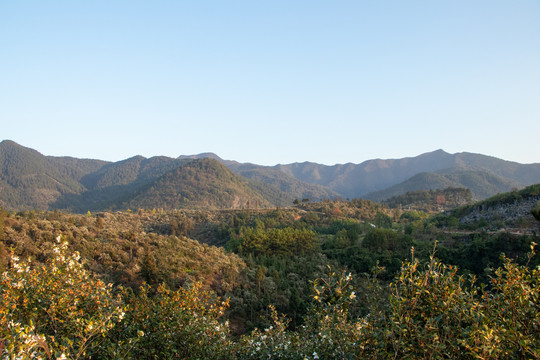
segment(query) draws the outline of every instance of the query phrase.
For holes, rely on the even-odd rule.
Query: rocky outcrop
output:
[[[530,211],[535,208],[537,204],[540,200],[540,196],[532,196],[527,198],[516,200],[510,203],[486,204],[480,204],[474,207],[472,211],[468,215],[464,216],[460,219],[460,223],[465,224],[470,224],[484,219],[489,223],[495,223],[502,220],[506,226],[511,227],[530,223],[532,227],[538,229],[540,223],[535,220]]]

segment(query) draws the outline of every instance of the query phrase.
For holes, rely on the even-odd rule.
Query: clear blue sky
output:
[[[222,158],[267,165],[307,161],[330,164],[362,161],[375,158],[398,158],[416,155],[441,148],[451,153],[469,151],[525,163],[540,162],[540,0],[434,0],[296,1],[292,0],[102,1],[16,1],[0,0],[0,139],[10,139],[48,155],[60,155],[116,161],[139,154],[148,157],[158,155],[175,156],[215,151]]]

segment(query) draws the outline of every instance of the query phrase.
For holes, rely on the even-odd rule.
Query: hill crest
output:
[[[416,189],[404,185],[413,183],[423,176],[426,190],[437,186],[474,188],[465,180],[473,178],[487,180],[477,188],[484,188],[484,192],[472,189],[478,199],[494,195],[498,192],[510,190],[509,186],[519,188],[540,182],[540,164],[520,164],[484,155],[465,152],[450,154],[441,149],[411,157],[396,159],[377,159],[365,161],[359,164],[349,163],[330,166],[309,162],[270,166],[240,163],[233,160],[224,160],[214,153],[181,156],[174,158],[159,156],[148,158],[139,155],[117,162],[109,162],[98,160],[47,156],[9,140],[0,141],[0,206],[16,210],[39,209],[65,209],[77,211],[115,209],[142,203],[150,205],[152,201],[142,200],[144,190],[153,186],[165,186],[164,180],[175,184],[178,179],[170,176],[175,170],[177,177],[181,177],[181,169],[190,162],[203,159],[212,159],[214,168],[219,163],[235,174],[234,182],[247,186],[242,192],[260,206],[289,206],[294,199],[308,198],[314,200],[364,197],[391,187],[392,192],[398,189],[403,193]],[[192,182],[188,187],[194,194],[198,191],[204,198],[204,188]],[[470,174],[468,176],[446,173],[447,169],[459,169]],[[205,204],[205,200],[192,198],[192,204]],[[203,167],[198,169],[201,176],[212,169]],[[215,181],[229,182],[233,180],[226,178],[213,177]],[[158,191],[152,195],[162,198]]]

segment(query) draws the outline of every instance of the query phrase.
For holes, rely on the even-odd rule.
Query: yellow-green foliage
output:
[[[401,272],[392,285],[392,294],[390,298],[391,308],[388,325],[388,338],[391,345],[390,349],[400,358],[427,358],[435,354],[437,358],[455,358],[463,355],[465,348],[463,342],[467,339],[470,325],[476,322],[480,305],[476,297],[475,288],[467,289],[464,278],[457,275],[457,267],[448,266],[432,258],[426,269],[421,269],[419,262],[415,260],[403,264]]]
[[[247,228],[241,233],[240,243],[238,251],[240,252],[260,254],[300,254],[313,252],[316,246],[316,234],[312,231],[304,229],[295,229],[291,228],[263,230],[259,229]]]
[[[191,358],[195,357],[212,358],[214,354],[229,348],[228,324],[218,322],[228,304],[218,299],[198,282],[176,291],[160,286],[155,294],[150,295],[151,288],[143,286],[137,295],[120,288],[115,295],[111,284],[106,284],[94,277],[85,270],[77,252],[71,255],[67,253],[67,243],[63,242],[53,247],[48,262],[35,265],[29,260],[21,260],[12,254],[10,268],[2,274],[0,285],[0,354],[2,359],[60,358],[79,359],[94,357],[115,359],[150,358]]]
[[[84,358],[98,349],[104,337],[124,315],[122,298],[112,293],[112,285],[104,283],[85,270],[79,258],[78,253],[70,254],[66,251],[68,245],[59,238],[59,243],[52,248],[46,263],[34,265],[30,260],[22,260],[12,255],[10,268],[2,274],[0,285],[0,335],[5,349],[3,354],[10,358],[33,358],[37,356],[44,358]]]
[[[6,271],[2,273],[0,285],[0,348],[2,359],[36,358],[165,359],[390,359],[534,359],[540,356],[540,269],[517,264],[503,256],[503,266],[493,271],[489,287],[478,287],[473,280],[459,276],[455,267],[443,264],[433,256],[423,265],[415,259],[403,263],[401,270],[389,288],[375,278],[366,281],[372,288],[370,312],[360,317],[352,316],[348,309],[360,298],[359,289],[352,286],[352,274],[330,268],[321,278],[313,282],[313,307],[302,325],[293,330],[288,328],[288,320],[271,308],[271,326],[236,339],[231,336],[229,324],[222,317],[228,304],[196,282],[174,291],[162,286],[154,287],[144,286],[137,291],[118,289],[118,292],[86,271],[76,253],[69,254],[65,243],[59,243],[51,248],[47,262],[39,265],[12,255]],[[535,254],[532,245],[529,260]]]
[[[540,270],[520,266],[505,258],[504,266],[496,270],[492,279],[492,288],[488,290],[476,287],[473,279],[468,280],[458,275],[455,267],[444,265],[433,256],[425,268],[417,261],[404,262],[401,272],[391,286],[388,308],[378,307],[376,303],[382,298],[373,298],[372,312],[365,317],[349,318],[347,308],[355,298],[355,292],[349,285],[350,275],[332,271],[314,283],[315,308],[303,327],[294,331],[286,331],[287,319],[279,316],[272,308],[273,325],[262,331],[256,330],[237,343],[236,354],[242,359],[399,359],[534,359],[540,358]]]
[[[517,265],[508,259],[503,257],[504,266],[496,270],[495,275],[491,278],[493,290],[482,295],[481,302],[482,320],[474,324],[470,332],[470,337],[466,345],[470,353],[478,358],[540,358],[540,267],[533,269]],[[534,254],[534,242],[529,255],[529,261]]]
[[[517,265],[507,258],[503,258],[504,266],[497,269],[491,279],[491,290],[479,288],[474,285],[474,279],[469,280],[472,284],[466,286],[467,281],[461,276],[457,276],[457,268],[443,264],[433,257],[423,271],[417,261],[405,262],[392,288],[391,307],[387,333],[390,345],[387,349],[400,358],[461,358],[496,359],[539,358],[540,343],[540,270]],[[534,254],[534,243],[529,254],[529,260]]]
[[[201,283],[197,282],[188,287],[173,291],[159,285],[155,294],[151,294],[152,290],[149,286],[143,286],[137,295],[127,293],[126,300],[127,309],[124,322],[118,326],[110,335],[108,352],[100,355],[105,358],[124,359],[168,359],[211,358],[230,347],[229,327],[227,322],[219,321],[228,305],[228,301],[222,301],[215,297],[210,291],[204,290]]]
[[[143,276],[145,261],[150,255],[155,263],[155,273],[149,275],[158,283],[164,282],[173,287],[177,287],[188,281],[201,281],[205,286],[221,294],[235,286],[237,279],[245,264],[237,255],[226,253],[223,248],[202,244],[183,235],[173,236],[168,233],[172,221],[186,218],[172,213],[165,215],[142,212],[140,214],[118,213],[103,213],[91,216],[68,214],[57,212],[36,212],[10,216],[5,219],[5,233],[2,240],[6,249],[13,248],[16,255],[20,257],[31,257],[39,261],[45,259],[44,249],[48,248],[60,233],[68,243],[71,251],[78,251],[82,258],[86,259],[86,268],[101,276],[102,280],[135,288],[139,287],[144,280],[149,281]],[[0,245],[0,267],[7,262]]]

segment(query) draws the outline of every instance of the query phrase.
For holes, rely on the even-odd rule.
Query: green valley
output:
[[[533,249],[540,227],[533,215],[540,198],[538,184],[525,189],[456,208],[443,214],[436,211],[406,210],[361,199],[313,202],[305,201],[286,208],[175,210],[141,208],[125,211],[78,214],[59,211],[0,212],[0,269],[2,273],[0,314],[2,347],[11,353],[54,358],[64,355],[70,358],[205,358],[242,359],[283,358],[387,358],[392,354],[410,358],[443,357],[450,353],[462,359],[489,355],[493,358],[537,357],[540,259]],[[512,205],[529,209],[516,220],[507,209],[507,227],[491,231],[494,218],[486,215],[488,210]],[[467,219],[475,217],[488,225],[471,227]],[[213,165],[213,160],[195,163],[201,167]],[[497,335],[498,347],[486,333]],[[468,195],[453,189],[449,194]]]

